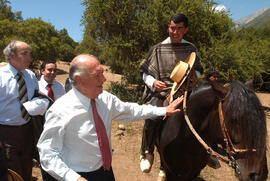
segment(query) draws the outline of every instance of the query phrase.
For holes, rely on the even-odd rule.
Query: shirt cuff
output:
[[[154,92],[155,91],[154,82],[156,79],[152,76],[145,73],[143,73],[143,79],[144,81],[148,88],[149,86],[150,90]]]
[[[72,170],[69,170],[65,175],[64,180],[67,181],[77,181],[81,176],[79,174]]]
[[[157,107],[156,111],[155,109],[155,114],[158,116],[165,116],[166,114],[166,107]]]
[[[198,79],[199,77],[200,79],[201,73],[199,71],[195,71],[195,73]]]

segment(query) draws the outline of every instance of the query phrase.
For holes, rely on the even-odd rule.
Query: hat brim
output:
[[[24,181],[22,177],[17,173],[14,171],[10,169],[8,169],[8,175],[7,173],[8,179],[8,181]]]
[[[192,52],[186,60],[185,62],[189,64],[189,68],[186,73],[186,74],[179,83],[175,82],[174,83],[172,87],[170,95],[173,96],[178,90],[184,82],[188,76],[194,64],[196,57],[196,53],[194,52]]]

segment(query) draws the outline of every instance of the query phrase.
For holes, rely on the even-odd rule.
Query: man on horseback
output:
[[[143,61],[140,66],[140,71],[142,74],[143,79],[146,85],[144,91],[143,98],[144,102],[150,104],[159,106],[163,106],[164,102],[169,94],[172,86],[174,82],[170,79],[170,75],[175,66],[179,60],[185,60],[189,56],[191,52],[197,52],[197,48],[191,43],[183,39],[183,37],[188,31],[188,18],[183,14],[175,14],[171,16],[169,26],[168,24],[169,37],[163,41],[153,46],[149,51],[146,57]],[[161,117],[157,117],[153,119],[146,119],[143,131],[140,160],[141,160],[140,166],[142,171],[146,173],[150,172],[153,161],[154,155],[154,144],[157,137],[157,131],[156,131],[159,126],[162,119]],[[196,55],[196,59],[193,67],[198,78],[203,72],[203,68],[199,59],[198,55]],[[165,178],[165,174],[162,170],[162,165],[161,170],[158,176]]]

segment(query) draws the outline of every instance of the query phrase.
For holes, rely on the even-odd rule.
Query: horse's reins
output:
[[[184,115],[184,117],[186,122],[189,128],[193,134],[196,138],[207,151],[210,155],[215,157],[224,162],[227,164],[230,164],[230,160],[214,151],[211,147],[208,146],[205,142],[200,136],[194,128],[191,123],[189,118],[187,114],[186,108],[187,92],[186,90],[184,93],[183,107]]]

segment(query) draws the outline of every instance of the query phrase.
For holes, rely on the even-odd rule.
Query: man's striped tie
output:
[[[18,77],[18,81],[17,79],[19,93],[19,97],[21,105],[21,107],[22,117],[23,117],[25,121],[27,121],[31,118],[30,116],[24,107],[23,104],[24,103],[28,101],[27,88],[21,72],[19,72],[17,73]]]

